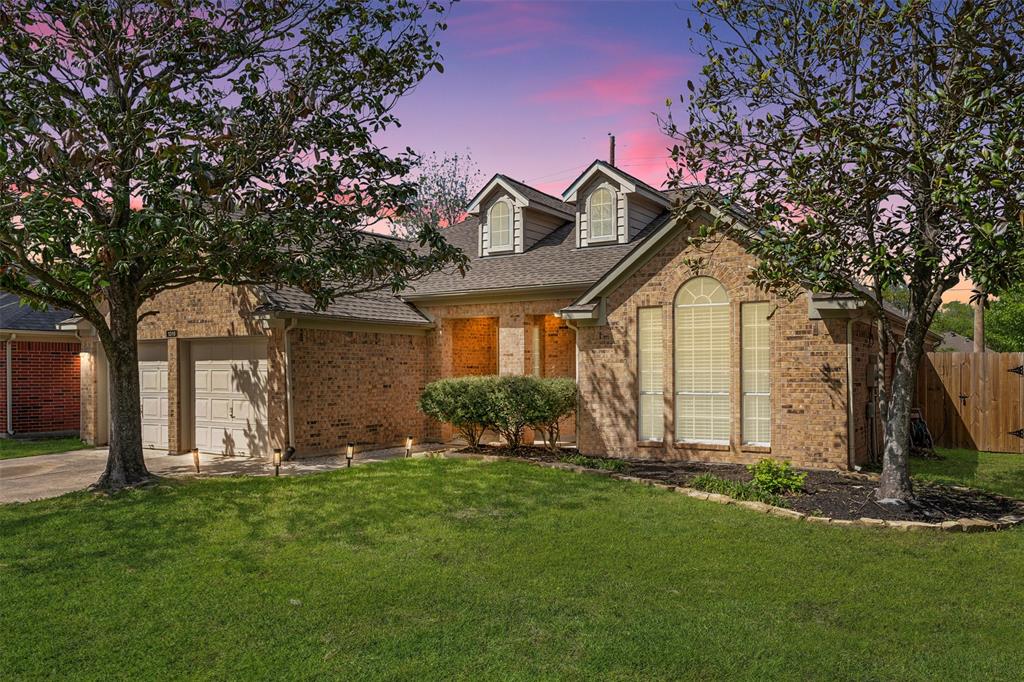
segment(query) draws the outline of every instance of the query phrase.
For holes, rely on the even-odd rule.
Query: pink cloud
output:
[[[532,101],[544,104],[571,104],[574,116],[600,116],[615,113],[624,109],[644,106],[654,110],[673,90],[674,82],[682,72],[681,67],[653,56],[617,65],[602,73],[577,78],[563,85],[543,90],[531,96]]]

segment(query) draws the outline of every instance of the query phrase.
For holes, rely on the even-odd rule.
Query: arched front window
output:
[[[677,293],[675,301],[675,410],[676,440],[681,442],[718,443],[728,444],[730,439],[730,353],[729,298],[721,283],[711,277],[696,277],[685,283]]]
[[[589,239],[596,241],[609,240],[615,237],[615,196],[611,189],[603,187],[590,194],[588,211],[589,229]]]
[[[503,250],[511,248],[512,244],[511,209],[509,203],[504,200],[499,200],[493,204],[488,213],[489,246],[490,250]]]

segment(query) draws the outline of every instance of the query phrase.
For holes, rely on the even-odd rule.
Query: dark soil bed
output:
[[[915,481],[916,500],[912,506],[902,509],[874,502],[875,480],[842,472],[808,470],[803,492],[784,497],[789,508],[811,515],[850,520],[866,517],[887,520],[938,522],[968,518],[996,521],[1005,516],[1024,516],[1024,502],[973,489]],[[626,466],[619,472],[627,475],[686,487],[697,475],[709,473],[721,478],[739,481],[751,481],[751,476],[744,466],[731,464],[712,464],[693,462],[661,462],[637,460],[623,460]],[[540,448],[523,448],[513,456],[540,461],[563,461],[576,453],[570,450],[555,454]],[[489,447],[478,450],[482,453],[509,456],[514,454],[504,448]]]

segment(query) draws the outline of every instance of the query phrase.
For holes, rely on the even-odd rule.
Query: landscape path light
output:
[[[353,455],[353,445],[350,441],[347,445],[346,451],[347,467],[351,467],[352,463]]]

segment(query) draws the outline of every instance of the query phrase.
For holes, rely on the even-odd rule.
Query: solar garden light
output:
[[[405,454],[406,458],[411,458],[411,453],[413,441],[413,436],[409,435],[406,439],[405,448]]]
[[[273,452],[273,462],[275,470],[275,477],[279,476],[281,462],[282,460],[282,452],[281,448],[275,448]]]
[[[197,474],[200,473],[200,467],[199,448],[193,448],[191,452],[194,466]]]
[[[351,467],[352,463],[353,455],[353,445],[350,441],[347,445],[346,451],[347,467]]]

